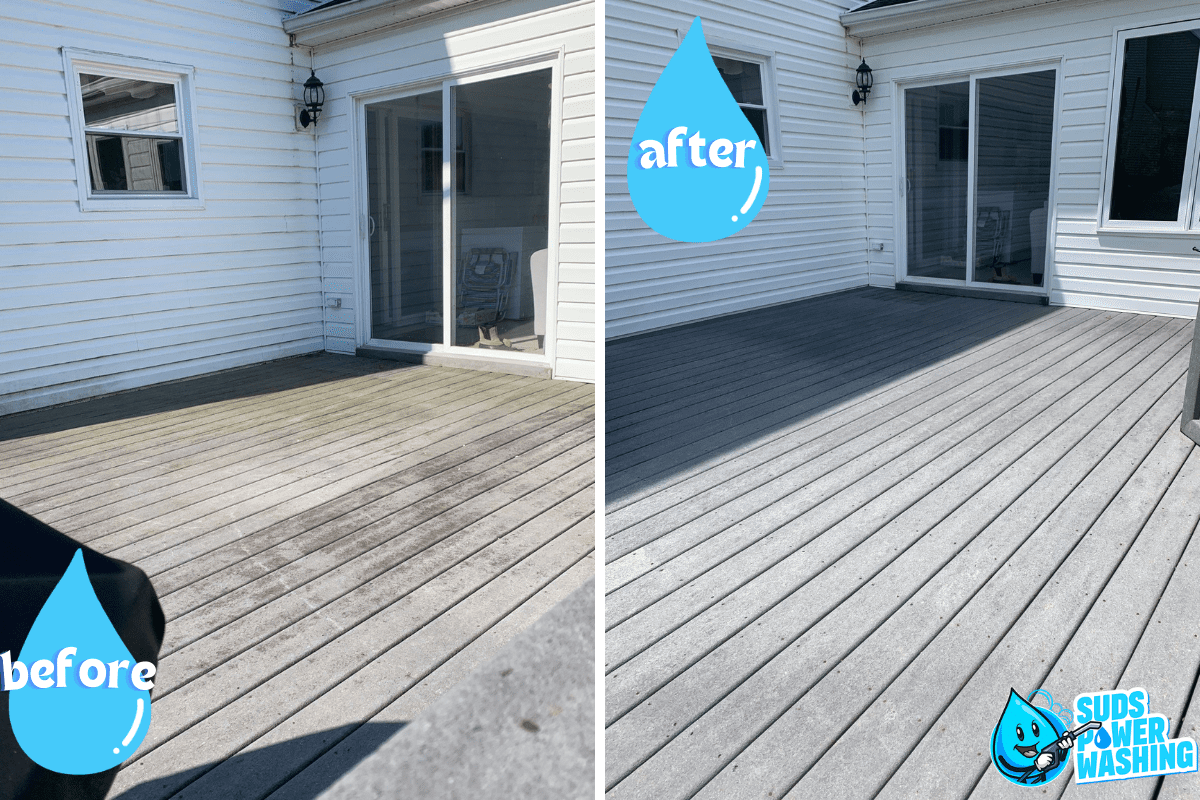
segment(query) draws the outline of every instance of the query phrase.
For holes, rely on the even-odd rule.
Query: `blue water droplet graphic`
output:
[[[768,193],[769,176],[768,161],[761,142],[715,66],[705,40],[698,17],[655,84],[636,125],[627,163],[627,178],[631,198],[641,218],[659,234],[678,241],[706,242],[728,237],[748,225],[759,212]]]
[[[1105,749],[1109,747],[1111,743],[1111,737],[1106,728],[1102,727],[1100,729],[1096,730],[1093,742],[1094,746],[1099,749]]]
[[[60,651],[67,647],[77,647],[70,667],[64,670],[64,687],[39,688],[31,680],[22,688],[9,692],[9,716],[13,732],[24,753],[42,767],[60,773],[80,775],[104,771],[120,764],[135,751],[148,731],[150,720],[150,691],[135,688],[129,676],[136,663],[99,602],[84,566],[82,550],[78,551],[37,616],[18,658],[27,668],[43,658],[55,664]],[[86,687],[80,680],[82,662],[94,658],[104,663],[126,661],[129,665],[121,671],[115,689],[106,680],[99,687]],[[98,673],[91,671],[88,677],[94,681]]]
[[[1015,783],[1024,784],[1035,775],[1035,759],[1042,750],[1056,742],[1066,730],[1061,720],[1028,702],[1014,691],[1010,691],[1010,695],[1000,718],[992,733],[991,749],[992,761],[1003,776]],[[1067,761],[1065,760],[1045,773],[1045,781],[1052,780],[1064,769]],[[1034,733],[1035,724],[1038,732]]]

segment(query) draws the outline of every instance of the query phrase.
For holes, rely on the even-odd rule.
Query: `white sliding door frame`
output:
[[[894,161],[897,179],[894,202],[899,213],[895,215],[896,267],[896,281],[952,287],[981,288],[1042,296],[1048,296],[1054,265],[1055,196],[1058,179],[1058,156],[1063,84],[1063,58],[1001,66],[985,69],[893,81],[893,96],[897,98],[894,115]],[[1055,82],[1047,214],[1042,286],[1027,286],[979,281],[974,280],[976,253],[975,231],[976,224],[979,117],[979,80],[1055,70]],[[967,254],[964,280],[908,275],[908,181],[906,151],[906,122],[908,90],[965,82],[969,84],[967,208]]]
[[[450,353],[482,358],[530,363],[553,367],[557,340],[557,314],[563,76],[564,72],[565,48],[517,59],[443,75],[435,79],[352,93],[354,116],[353,155],[355,185],[353,191],[357,231],[352,248],[355,267],[356,305],[356,345],[416,354],[431,353]],[[542,354],[476,348],[454,345],[454,275],[457,259],[454,218],[455,111],[452,88],[546,69],[551,69],[549,178],[547,220],[547,243],[546,330]],[[442,343],[423,343],[376,339],[371,336],[371,296],[369,230],[369,170],[366,141],[367,132],[366,109],[370,104],[408,97],[441,90],[442,96],[442,306]]]

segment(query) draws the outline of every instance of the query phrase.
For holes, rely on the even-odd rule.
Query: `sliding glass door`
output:
[[[435,90],[365,104],[366,187],[366,252],[370,299],[370,338],[376,341],[542,355],[546,351],[552,104],[552,70],[546,68],[469,82],[447,81]]]
[[[907,185],[907,224],[908,276],[913,277],[965,280],[967,256],[968,135],[970,84],[966,82],[910,89],[906,91],[905,146]]]
[[[920,282],[1012,288],[1019,291],[1044,292],[1057,72],[1044,70],[908,88],[904,92],[904,178],[902,185],[905,215],[905,277]]]
[[[371,338],[426,343],[443,343],[442,164],[442,94],[441,90],[367,105],[366,110],[366,142],[368,173],[368,255],[370,266]]]

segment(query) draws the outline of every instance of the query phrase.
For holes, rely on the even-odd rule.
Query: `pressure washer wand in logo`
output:
[[[1045,746],[1041,750],[1036,751],[1033,768],[1026,773],[1027,777],[1036,772],[1043,776],[1048,772],[1066,760],[1067,753],[1081,735],[1089,731],[1099,729],[1103,724],[1093,720],[1065,733],[1062,738]],[[1025,748],[1024,755],[1029,756],[1035,754],[1034,747]]]

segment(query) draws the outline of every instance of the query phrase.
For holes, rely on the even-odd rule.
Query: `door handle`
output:
[[[368,215],[368,238],[372,237],[375,231],[375,222],[373,216]]]

